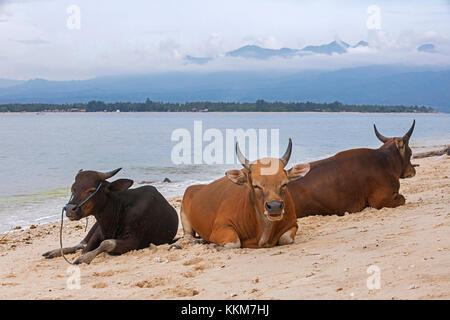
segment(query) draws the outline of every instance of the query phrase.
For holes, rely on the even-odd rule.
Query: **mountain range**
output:
[[[132,102],[145,101],[146,97],[154,101],[175,102],[199,101],[251,102],[261,98],[267,101],[302,101],[325,102],[339,101],[348,104],[413,105],[425,105],[443,112],[450,112],[450,70],[441,68],[413,67],[390,65],[378,65],[366,67],[350,68],[332,71],[317,70],[298,72],[231,71],[215,72],[180,72],[140,75],[131,75],[100,77],[87,80],[67,81],[50,81],[42,79],[36,79],[23,82],[3,79],[0,83],[0,104],[15,103],[65,103],[88,102],[92,100],[101,100],[107,102],[128,101]]]
[[[308,45],[301,49],[294,49],[285,47],[280,49],[274,49],[266,48],[256,45],[246,45],[231,51],[226,52],[223,54],[216,57],[198,57],[187,55],[184,58],[186,64],[205,64],[221,56],[232,57],[237,57],[249,59],[255,59],[264,60],[276,57],[285,58],[291,58],[297,56],[305,56],[317,54],[324,54],[328,55],[337,54],[344,54],[348,52],[349,48],[368,47],[370,46],[368,42],[362,40],[352,46],[343,41],[336,40],[327,44],[317,45]],[[438,51],[435,45],[430,43],[425,43],[416,48],[418,52],[437,53]]]

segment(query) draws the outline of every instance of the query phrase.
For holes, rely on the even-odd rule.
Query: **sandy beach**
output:
[[[0,236],[0,299],[450,299],[450,156],[442,155],[411,160],[419,165],[415,178],[401,180],[401,192],[406,198],[406,204],[400,207],[377,210],[368,208],[359,213],[325,217],[314,216],[298,220],[299,228],[294,244],[266,249],[235,249],[218,252],[207,245],[192,244],[180,239],[181,250],[168,250],[168,244],[130,252],[121,256],[100,255],[89,265],[80,265],[80,289],[71,289],[66,284],[71,275],[69,265],[61,258],[47,260],[40,255],[45,252],[59,247],[59,222],[41,225],[31,229],[16,231]],[[64,224],[64,245],[69,246],[77,243],[85,236],[84,221],[72,222],[66,220]],[[375,276],[379,276],[380,286],[376,288],[366,285]],[[180,198],[173,198],[170,202],[179,210]],[[67,256],[72,261],[79,254]]]

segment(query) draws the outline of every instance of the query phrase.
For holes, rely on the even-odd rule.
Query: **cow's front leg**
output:
[[[72,254],[79,250],[84,249],[86,245],[87,244],[79,243],[78,245],[71,247],[66,247],[62,249],[62,250],[65,255],[68,254]],[[41,255],[47,259],[50,259],[58,257],[62,256],[61,255],[61,249],[56,249],[49,251]]]
[[[374,208],[379,209],[386,207],[394,208],[405,204],[405,197],[397,192],[394,192],[394,193],[386,195],[380,196],[374,196],[369,199],[369,205]]]
[[[74,253],[79,250],[85,249],[86,248],[88,243],[98,232],[98,223],[95,223],[86,236],[78,245],[71,247],[67,247],[62,249],[63,253],[66,254],[70,254]],[[61,256],[61,249],[57,249],[46,252],[43,255],[45,258],[50,259]]]
[[[213,231],[210,236],[210,242],[215,243],[214,248],[217,250],[240,248],[241,246],[241,242],[238,235],[235,230],[231,227],[225,227]]]
[[[84,263],[88,264],[98,255],[104,252],[121,254],[126,252],[137,248],[136,243],[133,239],[119,240],[113,239],[109,239],[101,242],[101,244],[95,249],[84,254],[75,261],[74,264],[79,264]]]
[[[279,239],[277,244],[280,245],[286,245],[291,244],[295,241],[294,240],[298,227],[296,226],[283,233]]]

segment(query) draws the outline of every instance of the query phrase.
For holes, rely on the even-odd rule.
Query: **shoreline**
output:
[[[350,112],[342,111],[338,111],[334,112],[330,111],[210,111],[206,112],[196,111],[198,112],[190,111],[182,111],[178,112],[172,111],[144,111],[140,112],[132,111],[123,111],[119,112],[113,111],[93,111],[95,112],[77,111],[72,112],[70,111],[28,111],[0,112],[0,116],[2,114],[99,114],[103,113],[108,114],[115,114],[119,113],[132,114],[141,114],[164,113],[182,113],[205,114],[210,113],[214,114],[223,113],[227,114],[236,113],[242,114],[245,113],[249,114],[262,113],[271,113],[269,114],[278,113],[283,114],[287,113],[300,114],[409,114],[407,115],[414,114],[450,114],[450,113],[442,112],[436,110],[433,112],[360,112],[354,111]]]
[[[59,248],[59,221],[0,236],[0,299],[251,299],[450,299],[450,278],[448,271],[450,260],[450,156],[442,155],[412,160],[419,165],[415,177],[401,180],[401,192],[406,198],[406,204],[397,208],[365,209],[361,212],[342,216],[314,216],[298,219],[299,228],[293,245],[259,249],[235,249],[218,252],[205,245],[195,244],[180,240],[181,250],[168,250],[168,245],[154,246],[117,256],[101,254],[89,265],[81,265],[81,290],[67,289],[68,265],[62,258],[48,260],[40,256],[46,251]],[[65,246],[76,244],[85,236],[85,221],[64,221],[63,242]],[[368,270],[372,265],[381,269],[381,289],[367,289]],[[180,197],[169,199],[179,212]],[[71,261],[80,254],[67,256]],[[178,236],[183,233],[179,227]]]
[[[431,153],[439,152],[446,148],[450,147],[450,144],[439,144],[441,145],[425,146],[419,146],[411,147],[413,152],[413,156],[411,160],[413,162],[416,160],[415,155],[427,154],[430,153],[430,155],[425,156],[428,157],[435,156]],[[20,225],[14,226],[9,231],[5,232],[0,232],[0,239],[7,233],[15,232],[29,229],[31,226],[36,227],[54,223],[59,221],[57,220],[53,221],[47,222],[41,224],[39,223],[32,223],[32,222]],[[183,191],[182,193],[166,198],[172,206],[174,206],[176,210],[178,210],[177,203],[180,202],[183,195]],[[35,220],[50,218],[52,216],[60,216],[59,212],[45,217],[40,217]],[[139,187],[148,184],[135,183],[135,187]],[[30,196],[26,194],[24,195],[15,195],[10,197],[23,196]],[[65,187],[60,187],[55,189],[69,188],[69,186]],[[58,208],[55,212],[56,212],[62,208]],[[64,204],[62,202],[61,206]]]

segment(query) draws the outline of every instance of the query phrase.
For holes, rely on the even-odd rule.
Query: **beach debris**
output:
[[[36,225],[32,224],[29,228],[30,229],[36,229],[37,228]]]
[[[12,229],[14,230],[19,230],[23,228],[21,226],[17,226]]]
[[[168,183],[173,182],[168,178],[166,177],[163,181],[163,182]]]
[[[155,257],[154,259],[153,257],[153,262],[159,263],[163,263],[164,264],[169,262],[168,259],[163,260],[161,257]]]
[[[443,155],[445,154],[450,155],[450,145],[447,145],[446,147],[440,150],[427,152],[419,153],[412,157],[416,159]]]
[[[411,290],[420,288],[421,287],[415,284],[413,284],[409,286],[410,291]]]
[[[259,277],[256,277],[256,278],[252,280],[252,283],[257,284],[255,283],[259,283]]]
[[[284,254],[286,252],[281,251],[277,251],[277,252],[270,254],[272,256]]]

